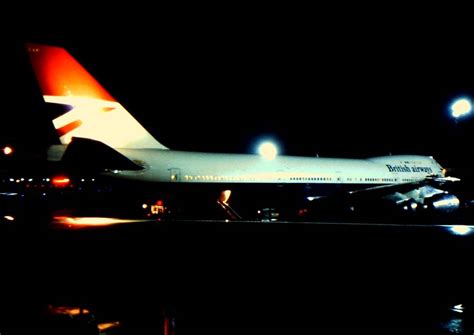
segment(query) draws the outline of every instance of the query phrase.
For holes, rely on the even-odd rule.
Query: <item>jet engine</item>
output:
[[[455,195],[448,193],[443,193],[441,194],[435,195],[429,198],[426,198],[424,202],[424,207],[431,210],[439,211],[447,213],[452,212],[458,209],[460,205],[460,201]]]

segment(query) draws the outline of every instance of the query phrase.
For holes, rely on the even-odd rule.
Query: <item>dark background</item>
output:
[[[449,117],[447,106],[456,95],[474,95],[470,21],[461,16],[472,11],[457,6],[451,13],[441,6],[437,15],[428,8],[378,8],[357,4],[357,11],[339,3],[333,9],[269,7],[262,8],[184,7],[171,11],[132,4],[99,12],[95,6],[71,2],[50,15],[25,5],[15,23],[3,28],[1,60],[2,67],[0,139],[33,156],[43,152],[47,145],[57,140],[46,114],[24,48],[25,41],[65,46],[163,145],[180,150],[253,153],[255,141],[266,135],[279,141],[285,155],[364,157],[391,153],[432,155],[444,166],[469,168],[473,121],[468,119],[455,123]],[[48,301],[62,294],[92,302],[103,297],[120,307],[153,306],[163,293],[177,310],[179,327],[297,327],[311,326],[353,328],[404,327],[422,312],[420,326],[439,322],[438,311],[445,305],[474,302],[472,290],[464,290],[472,280],[468,267],[472,241],[440,237],[428,228],[336,226],[256,226],[205,227],[192,225],[169,232],[144,235],[141,227],[110,236],[109,231],[76,242],[31,234],[24,244],[14,241],[4,254],[13,265],[5,269],[5,289],[23,312],[22,302]]]
[[[337,11],[317,11],[300,17],[291,13],[224,11],[220,15],[212,14],[201,7],[195,14],[190,8],[166,13],[161,12],[155,17],[144,10],[142,20],[130,12],[130,17],[114,15],[91,19],[76,12],[69,20],[45,21],[36,26],[16,30],[5,40],[2,60],[5,78],[2,85],[3,117],[0,134],[6,138],[43,144],[56,140],[49,121],[44,117],[42,102],[23,47],[25,41],[63,46],[101,82],[107,90],[129,110],[160,142],[173,149],[199,151],[253,153],[257,142],[263,138],[272,138],[280,144],[282,152],[287,155],[361,157],[390,154],[412,154],[433,155],[442,165],[450,167],[467,167],[467,157],[463,149],[472,141],[472,120],[466,119],[455,123],[449,116],[448,105],[454,97],[474,94],[472,55],[469,50],[468,30],[461,19],[455,24],[445,22],[443,16],[421,17],[412,12],[374,15],[339,15]],[[131,17],[138,18],[138,23],[131,25]]]

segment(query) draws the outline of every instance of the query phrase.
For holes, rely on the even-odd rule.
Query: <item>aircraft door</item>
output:
[[[180,181],[180,169],[178,168],[171,168],[170,170],[169,168],[170,174],[170,181],[172,182],[176,182]]]

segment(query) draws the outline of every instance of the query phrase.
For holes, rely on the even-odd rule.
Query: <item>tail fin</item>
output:
[[[63,114],[53,119],[53,123],[58,133],[62,144],[70,144],[72,137],[86,138],[102,142],[107,145],[114,148],[147,148],[168,149],[157,141],[153,137],[146,129],[142,127],[136,119],[119,103],[63,48],[44,45],[28,44],[27,47],[32,65],[46,103],[56,104],[62,107]]]

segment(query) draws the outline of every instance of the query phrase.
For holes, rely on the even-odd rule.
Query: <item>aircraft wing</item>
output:
[[[439,187],[447,183],[451,183],[460,181],[460,179],[455,177],[439,177],[431,176],[424,179],[416,181],[396,184],[380,185],[363,189],[350,191],[348,192],[349,196],[380,196],[389,195],[392,193],[404,193],[409,192],[417,188],[428,186],[433,187]]]
[[[309,218],[323,214],[334,213],[338,214],[346,212],[383,213],[387,214],[387,210],[391,208],[399,208],[405,211],[416,211],[430,209],[439,210],[445,212],[450,212],[458,208],[460,204],[459,198],[441,188],[447,184],[460,181],[460,178],[450,177],[439,177],[431,176],[418,181],[395,184],[382,185],[351,191],[341,191],[335,194],[323,197],[313,198],[309,197],[310,202],[307,208],[303,211],[304,217]]]

